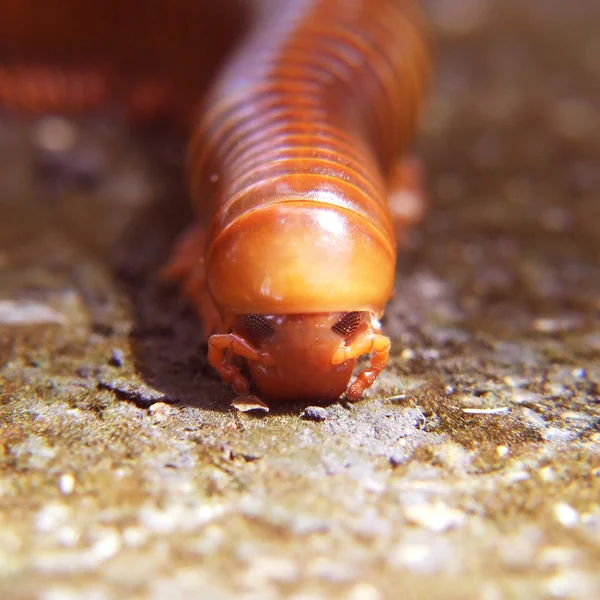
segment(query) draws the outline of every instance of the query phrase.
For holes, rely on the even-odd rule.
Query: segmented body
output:
[[[207,248],[209,287],[222,312],[288,312],[370,310],[380,316],[392,290],[396,251],[394,226],[387,199],[386,176],[401,152],[405,151],[414,131],[427,75],[427,60],[419,16],[413,4],[406,0],[294,0],[270,4],[221,76],[207,104],[201,124],[195,132],[190,151],[191,190],[201,212],[208,210],[212,220]],[[330,243],[305,240],[303,265],[289,266],[297,254],[283,252],[281,236],[295,236],[293,225],[277,236],[278,218],[287,211],[306,206],[332,209]],[[235,256],[239,269],[220,263],[218,254],[231,256],[232,239],[251,227],[263,229],[260,239],[249,240],[238,250],[249,258]],[[270,279],[270,291],[252,290],[253,282],[240,283],[240,277],[252,270],[248,277],[259,285]],[[263,251],[263,261],[252,253],[253,244],[259,244]],[[280,261],[279,278],[274,276],[273,257]],[[343,239],[336,238],[336,228],[344,228]],[[239,299],[233,292],[238,288],[243,290]],[[331,269],[337,277],[331,282]]]
[[[390,340],[381,335],[377,322],[393,290],[396,255],[396,224],[388,200],[388,177],[399,156],[406,152],[416,124],[428,73],[428,64],[420,14],[412,0],[265,0],[256,3],[255,22],[225,66],[203,105],[189,151],[189,182],[200,222],[180,244],[167,271],[184,282],[186,293],[193,298],[213,335],[209,340],[209,359],[221,376],[243,395],[249,388],[247,380],[229,360],[228,353],[245,358],[259,390],[268,398],[303,397],[333,399],[345,389],[358,355],[375,351],[370,368],[361,372],[347,394],[355,400],[371,385],[387,361]],[[182,62],[187,79],[192,60],[188,54]],[[8,86],[0,74],[0,98]]]

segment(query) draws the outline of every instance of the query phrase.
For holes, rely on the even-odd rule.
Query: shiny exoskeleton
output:
[[[412,165],[405,158],[418,118],[428,74],[428,60],[421,15],[412,0],[257,0],[253,22],[230,58],[220,70],[207,98],[200,105],[189,151],[189,181],[199,220],[182,239],[164,274],[182,281],[184,292],[194,301],[207,327],[210,362],[238,394],[247,394],[251,387],[234,357],[243,357],[259,393],[270,401],[297,397],[332,401],[346,390],[349,398],[356,401],[386,365],[391,341],[380,332],[379,320],[393,289],[396,258],[396,235],[420,215],[420,204],[408,202]],[[370,365],[347,387],[358,356],[372,354]],[[0,101],[10,87],[0,71]],[[188,67],[194,63],[188,52],[184,62]],[[178,3],[171,3],[168,10],[176,14]],[[170,27],[176,27],[177,17],[171,16]]]

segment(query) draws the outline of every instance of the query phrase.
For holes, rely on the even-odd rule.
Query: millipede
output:
[[[36,11],[34,0],[7,0],[11,36],[5,36],[0,56],[10,56],[10,46],[53,48],[45,28],[53,25],[64,39],[78,36],[93,63],[106,69],[117,50],[101,51],[111,46],[111,35],[125,39],[130,69],[139,67],[139,56],[145,57],[142,81],[153,81],[151,58],[161,56],[156,72],[183,73],[171,98],[186,98],[175,110],[195,105],[188,156],[189,185],[198,219],[180,239],[161,275],[181,283],[182,292],[194,302],[206,330],[209,362],[238,395],[250,394],[252,381],[259,396],[270,402],[299,398],[316,401],[333,401],[345,392],[351,401],[359,399],[387,364],[391,340],[382,333],[380,321],[394,286],[397,241],[423,211],[417,170],[409,154],[430,72],[424,18],[413,0],[264,0],[251,3],[251,18],[235,48],[220,65],[205,96],[198,98],[193,73],[210,71],[209,58],[178,43],[163,54],[149,51],[176,38],[179,24],[189,39],[194,37],[190,9],[214,12],[215,2],[148,2],[142,12],[162,14],[170,34],[150,36],[131,9],[140,3],[103,2],[102,14],[85,17],[100,41],[95,43],[82,31],[83,3],[72,0],[46,2],[63,8],[46,13],[46,24]],[[105,86],[89,72],[76,97],[69,94],[77,79],[76,70],[60,80],[13,59],[8,66],[0,66],[0,103],[10,109],[39,110],[46,104],[52,108],[83,109],[106,98]],[[239,30],[241,20],[212,26],[204,19],[201,29]],[[371,354],[370,363],[350,382],[358,357]],[[213,30],[214,56],[223,56],[227,46]]]

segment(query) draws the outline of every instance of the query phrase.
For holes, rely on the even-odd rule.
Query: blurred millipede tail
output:
[[[96,109],[107,102],[109,88],[107,75],[100,69],[74,69],[40,66],[18,65],[14,66],[0,66],[0,109],[13,113],[32,116],[44,113],[84,113]]]

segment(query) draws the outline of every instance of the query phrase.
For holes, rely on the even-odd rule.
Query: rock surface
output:
[[[377,600],[407,598],[487,600],[600,597],[600,137],[600,48],[597,35],[600,5],[594,0],[571,3],[543,0],[429,0],[436,49],[436,77],[419,144],[427,174],[431,206],[423,225],[412,233],[400,256],[396,295],[387,312],[386,330],[394,340],[391,365],[361,403],[326,407],[287,406],[263,415],[231,410],[232,393],[217,380],[207,364],[196,316],[175,290],[158,282],[157,272],[188,216],[176,141],[133,139],[122,126],[109,120],[0,122],[0,597],[8,599],[65,600],[196,598]]]

